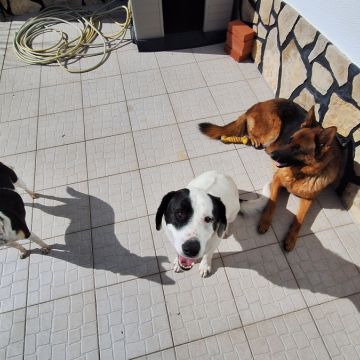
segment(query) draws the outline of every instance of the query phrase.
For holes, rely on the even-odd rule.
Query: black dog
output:
[[[12,169],[0,162],[0,245],[5,245],[13,247],[17,249],[22,253],[21,256],[22,259],[26,258],[30,253],[30,251],[25,249],[23,246],[17,243],[18,240],[27,239],[31,240],[41,246],[41,250],[43,254],[47,254],[51,248],[36,235],[30,232],[25,220],[26,214],[24,203],[20,195],[15,190],[15,186],[22,188],[32,197],[36,198],[37,194],[28,189],[24,182],[20,179]]]

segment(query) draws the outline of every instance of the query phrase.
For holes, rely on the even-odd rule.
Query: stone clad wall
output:
[[[240,11],[241,19],[251,25],[257,33],[257,37],[252,54],[255,62],[277,97],[282,97],[292,99],[308,110],[314,103],[318,119],[324,127],[336,125],[340,134],[347,135],[350,129],[360,122],[360,69],[347,58],[327,39],[302,17],[290,6],[279,0],[241,0]],[[360,192],[359,187],[349,184],[343,197],[344,201],[356,218],[360,221]],[[357,175],[360,175],[360,146],[356,152],[356,162],[355,167]],[[360,129],[355,135],[355,139],[360,141]]]

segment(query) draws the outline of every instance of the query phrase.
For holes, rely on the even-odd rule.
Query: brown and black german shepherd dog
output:
[[[235,121],[222,127],[208,123],[201,123],[199,127],[201,132],[214,139],[220,139],[221,135],[232,136],[247,136],[255,148],[264,148],[274,161],[277,169],[273,175],[270,198],[262,214],[258,227],[259,233],[264,233],[269,229],[274,212],[280,189],[284,188],[301,199],[298,211],[284,241],[285,250],[291,251],[295,246],[299,231],[306,215],[313,201],[319,193],[329,185],[337,182],[343,174],[346,155],[336,137],[337,130],[335,126],[323,129],[315,120],[314,107],[308,112],[292,101],[283,99],[274,99],[255,104]]]

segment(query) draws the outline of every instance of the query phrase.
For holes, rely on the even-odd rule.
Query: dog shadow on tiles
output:
[[[167,257],[155,255],[153,244],[147,217],[128,221],[115,224],[115,214],[113,208],[106,202],[96,197],[79,192],[71,187],[67,187],[68,197],[61,197],[39,194],[39,199],[33,203],[33,207],[56,218],[67,218],[69,223],[64,235],[55,237],[54,244],[50,244],[52,249],[47,256],[62,260],[84,268],[94,268],[96,286],[104,286],[139,277],[150,276],[149,280],[160,283],[160,277],[150,275],[159,273],[159,265],[168,261]],[[89,229],[80,231],[79,222],[90,224],[89,206],[93,211],[90,216],[102,215],[108,225],[95,227],[91,231],[89,226],[81,226]],[[34,248],[30,254],[40,254],[40,249]],[[45,200],[50,200],[51,205],[47,205]],[[54,200],[59,205],[52,205]],[[173,282],[170,278],[167,282]],[[161,276],[166,277],[166,273]]]
[[[271,297],[275,303],[278,299],[281,306],[296,305],[301,307],[300,303],[310,306],[334,299],[355,294],[360,292],[360,270],[356,263],[355,245],[358,240],[359,229],[351,238],[350,228],[356,232],[356,225],[351,225],[351,218],[338,199],[330,190],[326,190],[314,203],[306,218],[295,247],[291,252],[285,252],[283,242],[294,215],[286,206],[288,201],[294,201],[295,197],[289,198],[289,194],[283,192],[278,203],[271,227],[267,233],[263,235],[257,234],[257,225],[261,214],[252,217],[240,216],[229,226],[227,237],[220,246],[219,250],[229,280],[232,285],[235,296],[244,299],[252,299],[255,303],[262,297]],[[360,297],[349,297],[360,313]],[[267,288],[266,281],[282,288],[284,290]],[[293,290],[300,288],[302,295],[295,295]],[[337,225],[336,231],[331,225]],[[352,254],[347,251],[353,248]]]

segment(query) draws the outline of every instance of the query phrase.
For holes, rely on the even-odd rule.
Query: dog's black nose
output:
[[[270,156],[273,160],[278,160],[280,156],[280,153],[277,151],[275,151],[271,153]]]
[[[182,248],[183,252],[186,257],[195,257],[199,254],[200,248],[200,242],[196,239],[190,239],[192,240],[187,240],[182,246]]]

